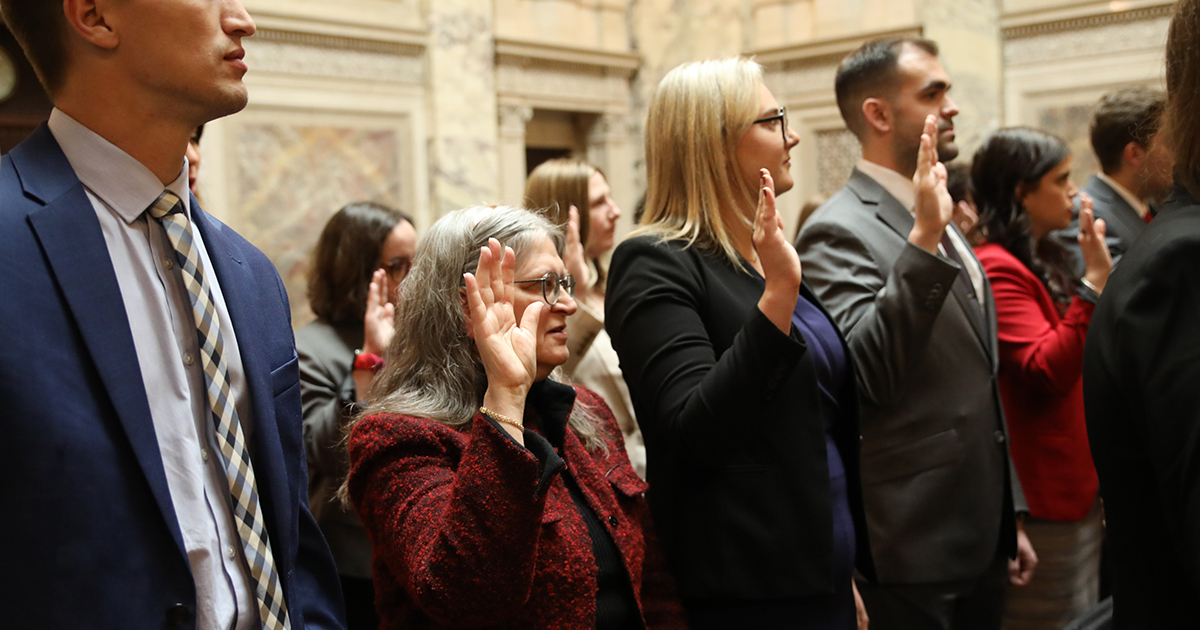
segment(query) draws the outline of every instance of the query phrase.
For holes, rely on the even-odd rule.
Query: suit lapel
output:
[[[980,268],[980,272],[984,277],[983,287],[985,293],[977,299],[971,296],[974,291],[968,274],[960,273],[952,286],[952,292],[966,316],[980,341],[991,356],[995,356],[994,348],[990,340],[995,337],[989,333],[995,327],[989,327],[987,315],[988,303],[990,299],[990,288],[987,283],[985,275]],[[970,253],[967,259],[963,259],[963,265],[980,264]],[[965,237],[952,223],[947,226],[947,230],[953,230],[966,243]]]
[[[280,538],[284,530],[277,524],[295,522],[296,516],[292,514],[284,454],[274,410],[274,393],[270,375],[272,368],[261,353],[250,351],[260,340],[261,333],[268,328],[263,322],[261,313],[254,305],[259,302],[258,293],[262,288],[257,282],[239,245],[224,232],[229,229],[202,211],[193,195],[191,202],[193,224],[200,233],[217,281],[220,287],[237,342],[251,402],[253,431],[250,441],[251,459],[261,503],[271,532],[276,563],[283,569],[283,552],[285,541]]]
[[[161,513],[185,561],[186,553],[173,506],[128,318],[104,237],[96,213],[81,184],[47,127],[43,125],[22,145],[12,152],[11,159],[27,195],[45,204],[43,208],[30,213],[28,220],[36,235],[101,379]]]
[[[865,204],[876,206],[876,216],[898,234],[900,238],[906,240],[916,221],[904,206],[872,178],[856,168],[846,186]],[[993,337],[989,332],[995,327],[989,328],[983,302],[978,302],[970,296],[969,277],[960,273],[951,287],[951,291],[973,330],[989,355],[994,359],[996,355],[994,345],[988,340]],[[958,229],[951,224],[946,229]],[[972,262],[964,260],[964,265]],[[985,278],[985,291],[988,290]],[[990,295],[983,298],[990,300]]]

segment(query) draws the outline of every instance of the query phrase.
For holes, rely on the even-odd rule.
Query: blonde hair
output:
[[[595,173],[605,176],[601,169],[581,159],[572,157],[552,159],[542,163],[531,172],[527,180],[525,194],[526,207],[549,220],[565,232],[568,224],[570,206],[575,205],[579,214],[579,238],[586,251],[590,232],[590,179]],[[601,260],[593,259],[592,263],[598,274],[597,283],[603,290],[606,271]]]
[[[750,228],[753,222],[744,210],[755,206],[755,190],[742,181],[737,160],[737,146],[759,112],[759,86],[762,81],[762,67],[755,61],[741,57],[686,63],[671,70],[660,83],[650,104],[645,133],[647,176],[646,208],[639,227],[632,235],[651,234],[666,240],[685,240],[688,245],[724,255],[738,268],[746,269],[733,243],[727,222],[736,221]]]

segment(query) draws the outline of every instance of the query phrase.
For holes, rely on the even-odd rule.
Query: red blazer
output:
[[[597,586],[596,563],[588,530],[565,485],[564,475],[570,475],[620,551],[648,628],[684,628],[683,613],[655,540],[644,494],[648,486],[636,475],[627,458],[620,430],[604,400],[589,390],[552,383],[535,384],[570,410],[573,399],[590,406],[602,420],[608,451],[588,451],[574,433],[541,413],[545,441],[526,425],[525,448],[479,413],[462,431],[427,419],[387,414],[367,416],[354,429],[350,438],[349,493],[373,544],[373,568],[377,607],[387,629],[453,628],[569,629],[594,627]],[[535,396],[532,391],[526,415],[528,421]]]
[[[1089,513],[1097,496],[1098,482],[1088,443],[1083,404],[1082,365],[1084,342],[1094,306],[1076,296],[1062,318],[1043,283],[1022,263],[999,244],[987,243],[975,249],[991,284],[996,307],[1000,357],[999,384],[1011,438],[1010,451],[1033,517],[1061,521],[1079,521]]]

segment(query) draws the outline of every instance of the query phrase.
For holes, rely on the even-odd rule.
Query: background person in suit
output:
[[[1092,317],[1084,352],[1084,398],[1090,443],[1105,508],[1113,601],[1113,628],[1200,628],[1200,610],[1195,603],[1200,590],[1200,475],[1196,474],[1200,453],[1200,293],[1200,143],[1200,112],[1193,97],[1200,91],[1200,0],[1181,0],[1170,23],[1166,53],[1167,104],[1162,135],[1175,155],[1175,189],[1158,214],[1115,268]]]
[[[1006,430],[996,383],[997,361],[995,314],[986,278],[963,235],[950,225],[953,204],[918,203],[913,183],[923,126],[934,120],[938,157],[949,160],[957,155],[952,121],[958,109],[947,93],[952,85],[937,57],[937,45],[925,39],[904,38],[869,42],[841,62],[835,89],[842,116],[863,146],[863,157],[847,183],[804,225],[797,243],[806,276],[845,336],[857,369],[862,399],[862,478],[868,530],[880,584],[859,583],[874,628],[999,628],[1010,558],[1018,558],[1013,578],[1025,582],[1037,560],[1024,540],[1018,557],[1016,509],[1024,507],[1018,484],[1010,472]]]
[[[774,206],[774,193],[792,188],[788,153],[800,140],[787,125],[786,113],[763,84],[760,65],[739,58],[684,64],[667,73],[652,98],[647,125],[648,192],[643,227],[614,252],[606,307],[607,325],[631,391],[648,450],[651,510],[694,628],[850,629],[866,625],[851,578],[856,564],[867,576],[872,574],[858,481],[858,408],[852,361],[836,328],[801,279],[800,264]]]
[[[973,158],[973,187],[980,214],[980,232],[987,235],[976,251],[990,281],[996,306],[1000,360],[999,383],[1011,437],[1010,451],[1030,509],[1023,526],[1039,556],[1038,568],[1029,584],[1009,590],[1004,627],[1008,630],[1059,630],[1099,602],[1099,569],[1103,529],[1095,469],[1089,452],[1083,406],[1082,367],[1084,340],[1095,303],[1109,276],[1113,262],[1104,241],[1103,220],[1093,220],[1090,198],[1084,197],[1079,219],[1084,231],[1080,241],[1088,269],[1081,280],[1075,274],[1071,253],[1050,234],[1071,222],[1077,189],[1070,177],[1072,162],[1067,143],[1049,134],[1028,128],[1008,128],[991,134]]]
[[[382,357],[393,335],[394,306],[401,283],[410,269],[418,238],[410,218],[399,210],[377,203],[361,202],[344,206],[327,221],[314,250],[308,281],[308,298],[317,319],[296,331],[304,422],[304,434],[309,466],[309,505],[331,548],[341,580],[349,630],[379,627],[371,569],[371,545],[357,514],[336,495],[349,470],[346,425],[371,399],[374,377],[384,364]]]
[[[1106,239],[1114,261],[1124,254],[1154,216],[1154,210],[1150,204],[1159,202],[1172,189],[1172,157],[1165,139],[1159,136],[1160,117],[1165,106],[1165,96],[1161,91],[1139,86],[1121,89],[1103,96],[1092,118],[1090,129],[1091,144],[1103,170],[1089,179],[1082,191],[1092,198],[1095,217],[1106,222]],[[1076,217],[1069,227],[1059,233],[1060,240],[1073,252],[1077,274],[1085,273],[1085,262],[1078,245],[1079,221]]]
[[[285,290],[270,261],[249,243],[202,211],[189,194],[185,150],[196,126],[239,110],[247,103],[241,40],[254,34],[254,23],[238,1],[2,0],[0,9],[56,104],[49,122],[4,158],[0,170],[0,409],[0,474],[21,482],[6,484],[0,498],[8,508],[0,524],[0,624],[20,628],[284,628],[342,628],[340,597],[330,553],[306,505],[298,374]]]

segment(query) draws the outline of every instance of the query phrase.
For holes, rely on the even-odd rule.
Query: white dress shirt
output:
[[[160,223],[144,212],[165,189],[156,176],[141,163],[58,109],[52,111],[48,125],[82,184],[100,222],[129,322],[174,510],[180,528],[196,589],[196,628],[206,630],[250,629],[259,626],[257,604],[231,509],[231,497],[212,423],[191,303],[177,267],[175,251]],[[252,427],[244,370],[224,299],[200,233],[193,226],[193,235],[217,309],[235,407],[245,431]],[[186,159],[178,178],[167,187],[183,200],[184,212],[191,218]]]
[[[856,167],[874,180],[898,201],[910,214],[914,214],[915,192],[912,180],[888,168],[868,161],[861,158]],[[946,231],[959,257],[963,262],[978,300],[984,303],[984,272],[970,246],[958,231],[948,226]],[[939,243],[939,250],[945,256],[945,252]]]
[[[1118,182],[1112,179],[1102,172],[1098,172],[1097,176],[1100,180],[1106,183],[1128,203],[1143,220],[1149,212],[1149,206],[1135,195]]]

